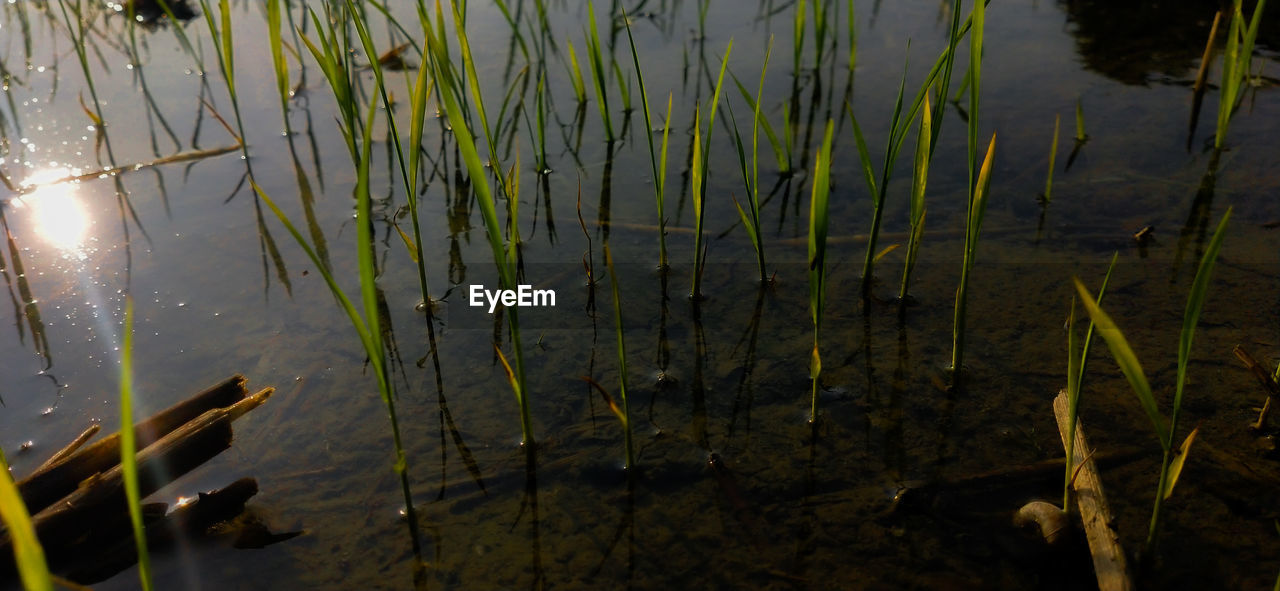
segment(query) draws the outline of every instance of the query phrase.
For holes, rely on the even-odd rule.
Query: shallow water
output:
[[[966,475],[1028,464],[1062,454],[1050,402],[1065,380],[1065,323],[1074,275],[1096,287],[1113,252],[1120,256],[1105,304],[1130,339],[1167,411],[1176,372],[1178,328],[1198,256],[1226,206],[1235,208],[1192,353],[1180,432],[1202,425],[1186,474],[1166,508],[1165,534],[1150,583],[1157,588],[1262,588],[1275,580],[1275,460],[1249,426],[1265,394],[1230,352],[1239,343],[1268,365],[1277,358],[1278,185],[1275,17],[1267,14],[1255,63],[1265,77],[1246,93],[1219,160],[1211,155],[1217,87],[1208,91],[1198,127],[1188,134],[1192,84],[1214,7],[1184,7],[1164,25],[1140,27],[1158,12],[1114,2],[996,2],[989,7],[981,115],[982,137],[999,134],[990,200],[971,288],[964,388],[945,389],[965,211],[964,101],[947,111],[929,182],[927,229],[911,290],[914,304],[900,321],[895,301],[903,250],[882,258],[869,304],[857,295],[871,209],[843,101],[849,96],[878,167],[904,62],[909,97],[945,43],[949,2],[856,2],[857,64],[850,74],[843,4],[835,48],[816,69],[810,38],[799,75],[792,75],[792,4],[711,4],[700,34],[697,3],[643,3],[632,26],[652,101],[672,93],[674,106],[666,204],[672,265],[664,283],[658,270],[656,216],[642,114],[624,115],[616,82],[608,99],[624,138],[608,146],[593,97],[579,120],[562,53],[548,58],[550,176],[535,176],[532,141],[522,120],[503,147],[504,166],[521,165],[520,229],[528,283],[557,292],[556,307],[520,310],[537,452],[531,463],[520,446],[519,411],[493,352],[495,318],[467,304],[471,285],[497,283],[483,226],[442,120],[428,119],[421,222],[436,323],[437,373],[413,264],[393,224],[405,202],[388,145],[374,145],[377,254],[421,554],[413,555],[386,415],[358,339],[309,259],[248,186],[239,152],[152,166],[5,198],[4,276],[12,305],[0,308],[13,329],[0,332],[0,445],[20,477],[94,421],[117,426],[118,351],[125,293],[135,298],[138,414],[150,414],[233,372],[279,389],[267,405],[237,422],[234,447],[152,497],[165,502],[253,475],[261,488],[248,513],[270,531],[305,533],[258,549],[233,549],[234,531],[178,543],[153,557],[160,588],[412,588],[416,562],[428,565],[420,584],[464,588],[1088,588],[1092,577],[1080,547],[1058,556],[1035,547],[1008,524],[1015,507],[1035,497],[1061,498],[1061,478],[985,489],[953,484]],[[203,75],[166,25],[136,30],[142,67],[130,68],[125,18],[96,12],[90,30],[90,70],[111,146],[97,146],[90,93],[57,5],[3,4],[2,172],[17,185],[229,146],[236,141],[199,103],[206,98],[231,122],[231,107],[202,17],[184,25],[205,56]],[[348,294],[357,289],[351,167],[328,86],[313,60],[290,57],[292,135],[285,135],[259,4],[240,2],[232,7],[240,104],[255,178],[325,255]],[[694,214],[687,175],[694,105],[708,103],[720,58],[732,38],[731,70],[752,89],[771,34],[775,36],[763,109],[782,134],[783,104],[794,105],[795,178],[779,178],[768,146],[760,146],[765,247],[776,285],[760,290],[752,247],[729,196],[744,194],[727,119],[716,124],[712,144],[705,302],[690,304]],[[1135,551],[1144,539],[1161,454],[1146,418],[1101,343],[1096,344],[1081,415],[1099,451],[1140,448],[1143,457],[1102,473],[1125,545]],[[827,117],[837,121],[819,428],[809,429],[808,173]],[[617,391],[617,354],[607,279],[596,286],[594,311],[581,260],[586,252],[603,278],[601,244],[609,241],[622,294],[637,467],[627,479],[619,423],[581,375]],[[505,20],[487,3],[472,3],[467,23],[491,112],[526,64]],[[911,142],[906,143],[890,193],[881,246],[905,239]],[[583,63],[585,5],[551,2],[548,18],[556,43],[572,40]],[[1063,117],[1052,203],[1040,204],[1055,114]],[[601,36],[627,76],[631,52],[600,6]],[[1078,101],[1090,136],[1068,168]],[[409,112],[402,73],[386,72],[402,118]],[[128,569],[94,588],[135,588],[137,569]],[[734,89],[725,89],[740,127],[752,112]],[[930,491],[923,500],[893,509],[902,487]],[[392,48],[383,16],[370,12],[377,45]],[[411,5],[393,3],[407,29],[416,30]],[[1141,246],[1130,235],[1150,224],[1155,239]],[[510,3],[529,22],[534,3]]]

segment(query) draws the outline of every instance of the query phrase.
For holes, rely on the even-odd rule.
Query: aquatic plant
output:
[[[792,174],[791,159],[791,137],[789,119],[789,107],[785,102],[782,108],[784,129],[783,138],[780,140],[767,115],[762,110],[760,103],[737,78],[733,76],[734,81],[742,97],[755,113],[759,113],[757,123],[763,130],[773,152],[779,175],[784,178],[788,177]],[[761,69],[767,68],[767,58]],[[769,45],[771,54],[772,37]]]
[[[1070,512],[1070,494],[1072,482],[1075,476],[1074,448],[1080,395],[1086,373],[1092,340],[1096,324],[1091,320],[1088,326],[1082,346],[1077,354],[1077,346],[1075,337],[1076,299],[1073,296],[1067,323],[1068,354],[1067,389],[1068,411],[1068,430],[1065,440],[1065,467],[1063,511]],[[1112,258],[1097,295],[1097,304],[1101,305],[1118,257],[1118,251]]]
[[[1233,113],[1241,97],[1240,89],[1250,74],[1251,58],[1266,0],[1259,0],[1247,25],[1242,9],[1242,0],[1234,0],[1232,7],[1232,14],[1222,68],[1222,79],[1214,145],[1215,150],[1222,150],[1227,130]]]
[[[153,588],[149,556],[145,530],[143,526],[139,475],[136,460],[136,434],[133,427],[133,324],[134,318],[132,297],[126,297],[121,351],[120,400],[120,445],[121,465],[131,527],[135,541],[139,569],[138,574],[142,589],[148,591]]]
[[[567,55],[569,61],[567,67],[569,69],[570,79],[577,101],[580,105],[586,103],[585,85],[574,47],[571,41],[566,41]],[[607,117],[607,112],[603,116]]]
[[[822,147],[815,159],[814,175],[811,181],[812,190],[810,204],[808,247],[809,301],[814,330],[813,346],[810,358],[809,371],[812,384],[810,421],[816,425],[819,382],[822,366],[819,348],[822,319],[825,305],[826,277],[826,246],[829,222],[828,215],[830,184],[831,149],[834,121],[829,118],[824,133]]]
[[[1052,182],[1058,142],[1059,136],[1060,116],[1055,115],[1055,123],[1053,136],[1049,156],[1045,189],[1041,197],[1044,203],[1049,203],[1052,199]]]
[[[604,246],[604,254],[607,270],[609,275],[614,311],[614,319],[619,366],[619,393],[622,403],[621,411],[619,415],[624,431],[624,442],[626,458],[626,466],[629,471],[635,466],[635,459],[627,391],[627,364],[622,312],[617,277],[610,248],[607,242]]]
[[[668,95],[666,116],[664,121],[660,151],[655,151],[653,136],[653,123],[650,105],[638,53],[636,49],[629,22],[624,11],[624,22],[633,59],[633,64],[637,77],[645,125],[647,143],[652,172],[658,223],[659,249],[659,268],[665,270],[668,266],[668,260],[665,240],[666,230],[666,222],[664,210],[665,182],[667,166],[668,142],[671,125],[672,95]]]
[[[420,13],[427,42],[430,66],[438,87],[449,123],[453,127],[458,149],[467,168],[481,213],[502,289],[514,291],[517,287],[514,247],[509,253],[504,247],[503,228],[497,217],[496,202],[486,180],[487,172],[478,152],[459,99],[463,94],[463,88],[454,71],[443,41],[427,22],[425,13]],[[530,449],[535,444],[528,404],[524,367],[523,350],[520,335],[517,309],[513,307],[504,310],[510,332],[515,361],[512,385],[519,406],[523,445]],[[495,155],[492,139],[484,112],[484,105],[463,20],[456,4],[453,9],[456,36],[462,56],[472,103],[484,130],[484,137],[489,146],[491,157]],[[443,16],[437,4],[437,21],[443,20]],[[509,200],[517,199],[515,195],[506,194]]]
[[[1124,335],[1114,321],[1104,312],[1079,279],[1074,279],[1075,288],[1088,312],[1149,419],[1163,451],[1161,467],[1146,543],[1148,551],[1154,550],[1158,538],[1162,504],[1171,495],[1181,473],[1191,445],[1198,431],[1198,427],[1190,432],[1180,447],[1173,447],[1182,405],[1186,375],[1190,360],[1190,350],[1196,326],[1204,304],[1210,276],[1223,240],[1231,212],[1230,207],[1224,214],[1203,254],[1189,292],[1179,340],[1177,374],[1171,414],[1167,423],[1159,410],[1153,392],[1140,363]]]
[[[588,1],[587,6],[590,29],[587,33],[587,53],[591,74],[591,78],[604,128],[606,141],[611,142],[615,140],[615,136],[608,101],[608,86],[604,69],[603,55],[601,50],[594,12],[593,3]]]
[[[753,109],[752,130],[750,152],[751,156],[749,166],[744,147],[744,142],[739,131],[730,103],[729,109],[740,168],[746,190],[748,206],[745,210],[735,197],[734,204],[755,250],[761,283],[765,283],[768,279],[765,263],[765,253],[761,226],[759,184],[759,133],[762,117],[760,106],[765,77],[772,48],[772,36],[766,48],[755,100],[748,100]]]
[[[4,453],[0,449],[0,518],[6,529],[11,542],[17,572],[24,588],[30,591],[53,591],[53,584],[42,546],[37,538],[30,514],[14,482]]]
[[[715,117],[733,43],[731,38],[725,51],[711,102],[705,135],[701,127],[701,107],[695,107],[693,150],[690,170],[692,194],[695,213],[695,235],[693,276],[690,296],[695,302],[702,299],[701,282],[705,252],[703,241],[706,184],[709,168],[710,137],[715,124]]]
[[[969,93],[969,109],[967,139],[968,201],[966,213],[966,227],[961,276],[956,298],[953,331],[953,347],[951,365],[953,384],[958,383],[963,370],[963,361],[968,283],[976,257],[976,250],[987,201],[993,155],[997,139],[993,133],[980,169],[977,167],[981,69],[985,23],[985,6],[983,2],[975,2],[971,16],[972,27],[969,32],[970,46],[970,57],[967,78]]]
[[[241,114],[236,83],[234,52],[234,38],[229,4],[228,0],[218,0],[218,21],[215,21],[214,12],[209,4],[209,0],[200,0],[201,8],[211,35],[219,67],[232,107],[235,120],[238,140],[248,173],[252,181],[254,176]]]
[[[287,63],[284,56],[282,34],[282,12],[281,5],[283,0],[266,0],[268,30],[268,38],[271,55],[271,63],[276,83],[286,135],[292,132],[288,114],[289,110],[288,103],[290,93]],[[173,27],[177,30],[182,27]]]
[[[915,264],[923,234],[926,211],[925,196],[929,166],[931,159],[932,118],[929,98],[926,94],[921,112],[917,138],[915,158],[913,170],[913,180],[909,205],[909,223],[910,227],[903,273],[899,294],[900,313],[905,310],[909,281]]]

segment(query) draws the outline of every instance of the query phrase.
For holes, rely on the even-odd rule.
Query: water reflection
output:
[[[30,209],[34,230],[45,241],[76,260],[85,260],[90,252],[84,247],[91,221],[79,192],[79,184],[74,182],[61,182],[46,185],[42,183],[73,176],[79,173],[63,167],[52,167],[34,172],[22,185],[26,193],[21,199],[14,201],[15,207]]]

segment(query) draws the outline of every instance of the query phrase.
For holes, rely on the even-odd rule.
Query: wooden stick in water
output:
[[[120,455],[119,433],[115,433],[75,452],[58,463],[41,468],[16,483],[29,511],[34,514],[75,490],[81,481],[95,474],[103,472],[118,464]],[[139,451],[170,432],[211,409],[230,406],[245,398],[248,392],[245,387],[246,377],[235,375],[134,425]]]
[[[101,424],[93,424],[66,446],[54,454],[46,461],[36,468],[35,472],[46,470],[60,463],[70,456],[87,442],[91,438],[99,432],[101,428]]]
[[[1118,533],[1113,527],[1114,519],[1104,494],[1094,461],[1088,453],[1089,447],[1084,434],[1083,425],[1077,420],[1074,445],[1074,460],[1078,473],[1072,485],[1076,492],[1076,497],[1093,561],[1100,591],[1131,591],[1135,588],[1129,575],[1124,551],[1120,545]],[[1053,406],[1059,430],[1065,449],[1068,436],[1068,402],[1065,389],[1054,399]]]
[[[1193,87],[1193,93],[1198,95],[1204,91],[1204,83],[1213,51],[1216,35],[1222,14],[1220,10],[1216,12],[1211,28],[1210,33],[1202,58]]]

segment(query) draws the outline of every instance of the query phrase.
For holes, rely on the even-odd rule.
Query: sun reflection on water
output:
[[[75,182],[53,183],[57,180],[73,176],[77,172],[63,167],[41,169],[30,175],[22,184],[27,193],[13,203],[29,209],[36,233],[48,243],[68,255],[82,260],[89,256],[85,244],[91,220],[79,193],[79,184]]]

